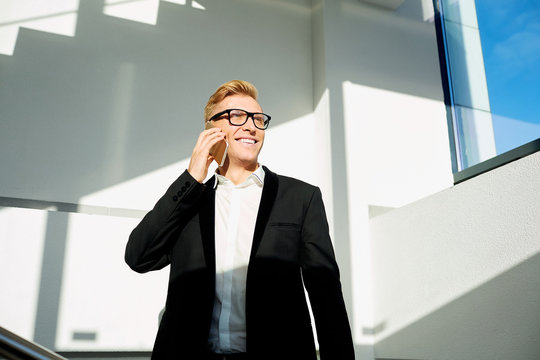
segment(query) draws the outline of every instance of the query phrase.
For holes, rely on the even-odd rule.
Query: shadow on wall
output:
[[[235,77],[253,82],[259,88],[263,109],[271,109],[273,126],[312,113],[326,88],[330,92],[331,150],[336,249],[343,275],[350,274],[349,194],[347,189],[343,81],[439,100],[442,99],[434,33],[432,25],[405,18],[395,17],[382,10],[345,1],[327,2],[324,17],[332,26],[325,25],[323,51],[313,50],[311,1],[238,0],[234,1],[200,0],[204,10],[161,1],[156,26],[111,17],[103,14],[104,0],[81,0],[76,34],[73,38],[22,29],[13,56],[0,56],[2,79],[0,87],[0,161],[3,166],[0,178],[0,196],[73,203],[84,196],[190,157],[195,140],[202,128],[202,110],[209,95],[220,84]],[[37,320],[56,306],[62,283],[45,283],[62,271],[65,243],[52,246],[56,239],[66,239],[67,225],[63,219],[50,218],[43,263],[57,265],[42,268],[42,285],[49,293],[40,295]],[[54,345],[54,333],[42,342],[47,346]],[[352,296],[346,284],[345,295],[348,304],[352,304]],[[54,315],[42,320],[48,326],[56,322]],[[322,61],[326,67],[320,73],[315,61]],[[359,352],[371,352],[369,346]],[[345,277],[344,284],[353,281]]]
[[[13,56],[0,56],[2,80],[0,87],[0,164],[0,196],[6,197],[77,204],[83,196],[150,172],[189,157],[199,132],[203,129],[202,111],[208,97],[221,83],[236,78],[252,81],[260,90],[262,107],[272,109],[274,125],[311,113],[313,108],[310,33],[311,1],[301,0],[290,3],[278,1],[237,1],[201,0],[204,9],[161,2],[156,26],[103,15],[105,0],[81,0],[75,37],[68,37],[21,28]],[[35,341],[53,349],[58,339],[56,333],[68,228],[67,214],[58,212],[48,216],[35,329]]]
[[[76,33],[74,38],[21,28],[14,56],[0,56],[2,83],[0,90],[0,116],[2,120],[0,136],[0,161],[3,165],[0,182],[2,196],[74,203],[83,196],[189,157],[198,134],[202,129],[202,110],[209,96],[218,85],[233,78],[245,79],[256,84],[261,94],[262,107],[272,109],[274,125],[312,112],[312,93],[310,51],[310,2],[305,6],[283,6],[267,1],[238,1],[233,4],[212,0],[200,1],[206,10],[164,2],[160,3],[159,16],[155,26],[103,15],[104,1],[81,0]],[[280,26],[275,26],[274,18],[280,18]]]
[[[540,346],[537,341],[540,330],[540,254],[536,254],[502,274],[393,334],[377,342],[375,346],[376,358],[403,359],[415,358],[420,359],[450,359],[457,360],[476,359],[480,360],[505,359],[540,359]]]

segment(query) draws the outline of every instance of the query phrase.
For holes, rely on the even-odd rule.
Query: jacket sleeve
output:
[[[338,268],[329,234],[328,224],[320,190],[316,188],[313,193],[305,214],[302,230],[302,237],[303,245],[301,255],[302,271],[304,283],[309,296],[315,322],[320,349],[320,356],[321,360],[341,359],[354,360],[354,349],[350,327],[343,298]]]
[[[125,261],[133,270],[142,273],[153,270],[159,270],[170,263],[169,254],[171,248],[177,238],[179,232],[191,217],[196,206],[204,191],[205,185],[199,183],[186,170],[173,182],[165,193],[134,229],[130,234],[125,253]]]

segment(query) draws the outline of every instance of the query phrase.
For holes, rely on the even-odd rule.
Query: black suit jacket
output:
[[[303,286],[307,289],[315,320],[322,360],[354,359],[352,339],[342,294],[338,268],[330,239],[327,221],[320,190],[316,187],[292,178],[277,175],[265,168],[265,179],[255,229],[247,275],[246,303],[247,350],[252,359],[293,360],[316,360],[316,355],[311,324]],[[166,305],[153,350],[152,359],[203,359],[206,351],[215,293],[214,199],[213,178],[203,185],[195,181],[186,170],[169,188],[164,195],[131,233],[126,249],[125,260],[133,270],[141,273],[171,265]]]

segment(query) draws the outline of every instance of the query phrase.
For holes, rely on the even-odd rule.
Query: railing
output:
[[[4,328],[0,327],[0,359],[19,360],[65,360],[67,359],[39,345],[25,339],[11,332]]]

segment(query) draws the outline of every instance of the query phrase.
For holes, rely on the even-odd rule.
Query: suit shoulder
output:
[[[262,166],[269,180],[272,184],[275,180],[278,184],[282,191],[287,189],[290,190],[294,190],[300,192],[308,193],[312,193],[318,190],[320,191],[318,187],[301,180],[291,177],[283,175],[277,174],[273,172],[264,166]]]
[[[314,191],[318,189],[318,187],[298,179],[292,177],[281,175],[277,175],[278,177],[279,184],[285,186],[301,190],[308,191]]]

